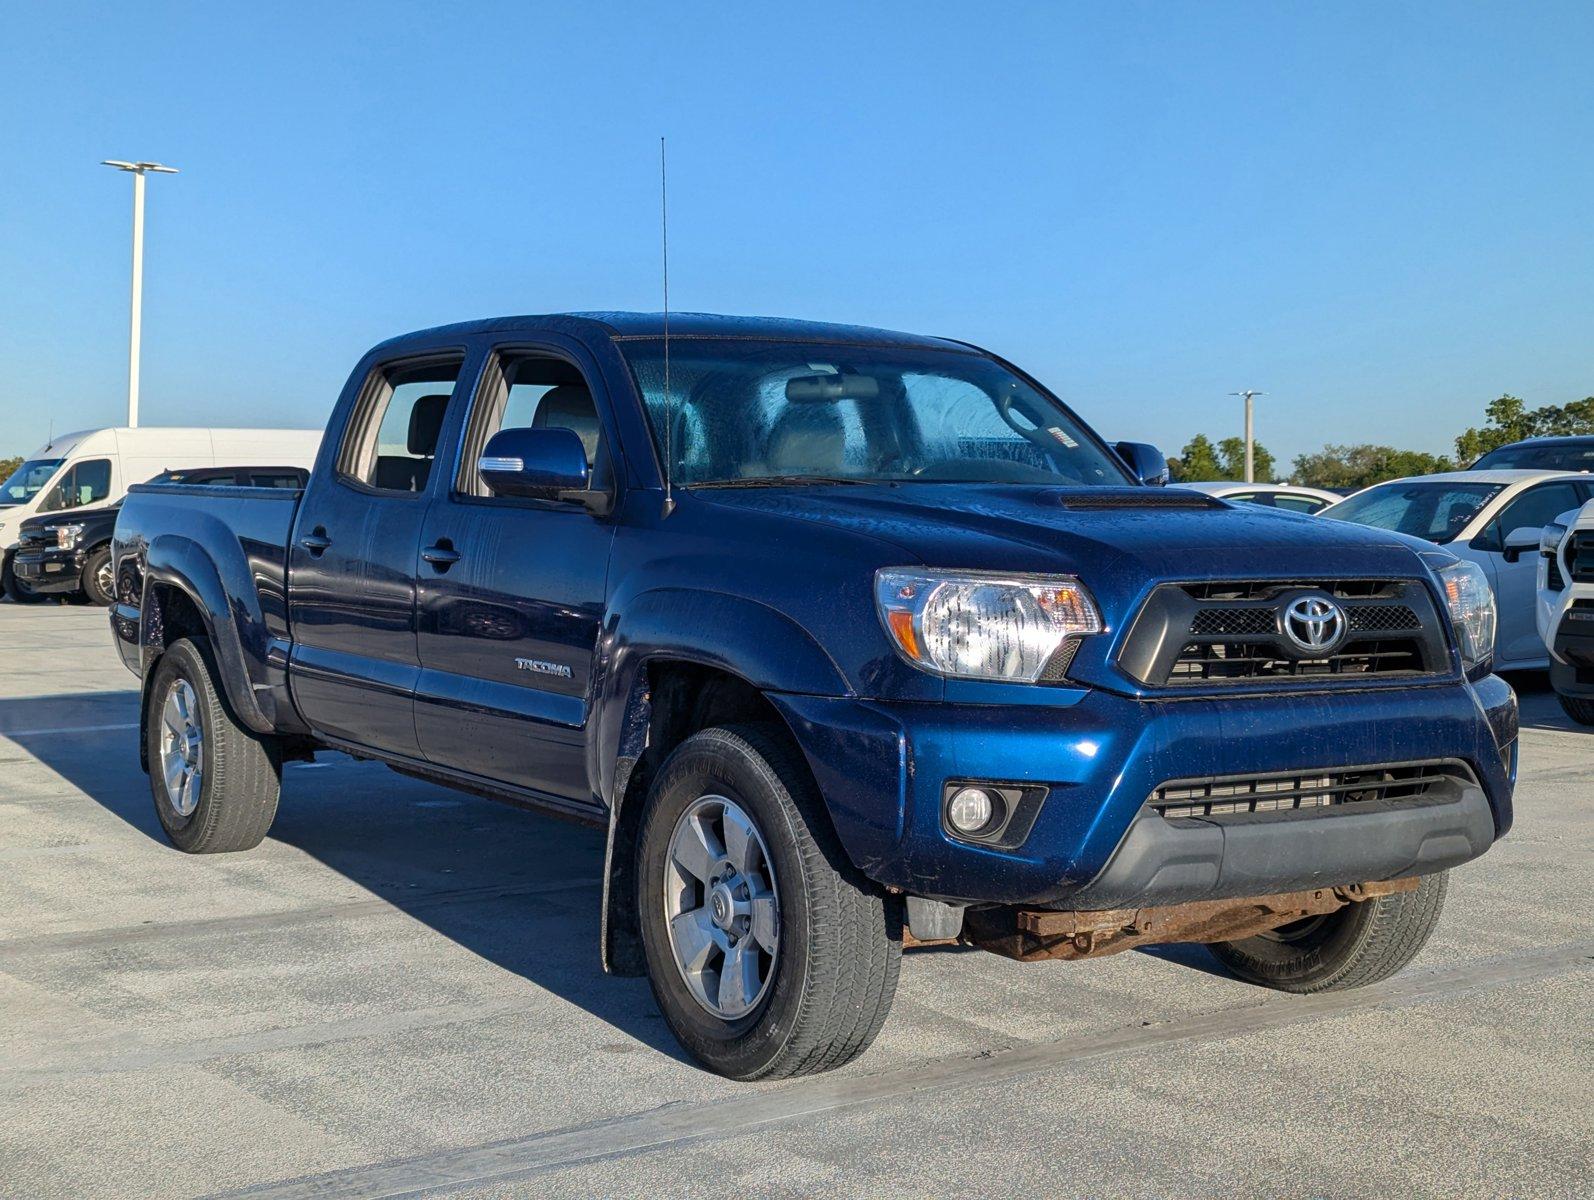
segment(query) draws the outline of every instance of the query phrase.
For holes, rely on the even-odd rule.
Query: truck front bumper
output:
[[[871,879],[907,893],[947,901],[1084,909],[1179,903],[1393,879],[1439,871],[1479,856],[1511,826],[1517,728],[1516,696],[1498,676],[1403,689],[1144,701],[1095,690],[1044,707],[911,703],[789,695],[772,696],[805,752],[850,859]],[[1458,766],[1456,778],[1421,797],[1237,815],[1170,818],[1151,805],[1158,788],[1173,781],[1343,773],[1376,766],[1439,762]],[[949,831],[942,813],[949,780],[1021,786],[1040,800],[1022,842],[1008,849],[959,839]]]
[[[1579,698],[1594,698],[1594,607],[1586,600],[1569,607],[1563,612],[1555,634],[1550,669],[1552,685],[1558,693]]]
[[[12,559],[13,575],[32,592],[38,594],[70,593],[79,590],[85,557],[81,550],[30,547],[18,548]]]

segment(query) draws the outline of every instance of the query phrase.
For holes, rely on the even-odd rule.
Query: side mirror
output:
[[[1542,528],[1521,527],[1512,531],[1505,539],[1503,550],[1503,556],[1506,562],[1513,563],[1518,562],[1524,552],[1537,552],[1540,547]]]
[[[1167,461],[1161,452],[1151,444],[1131,442],[1117,442],[1113,448],[1142,484],[1154,486],[1168,485],[1170,477]]]
[[[493,495],[552,500],[585,500],[584,496],[567,497],[561,493],[586,493],[590,483],[590,472],[581,438],[571,429],[553,427],[503,429],[489,439],[477,464],[479,473]]]

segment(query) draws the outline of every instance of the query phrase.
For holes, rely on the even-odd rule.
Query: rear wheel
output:
[[[91,603],[104,607],[111,606],[115,597],[115,591],[110,546],[98,547],[88,555],[81,575],[80,588]]]
[[[663,1015],[682,1046],[707,1068],[734,1079],[768,1079],[829,1070],[853,1059],[871,1044],[889,1012],[901,962],[901,905],[858,875],[837,843],[805,765],[777,733],[760,727],[712,728],[687,739],[667,758],[651,788],[638,847],[638,911],[650,982]]]
[[[1251,938],[1211,944],[1212,953],[1240,979],[1282,991],[1302,993],[1349,989],[1369,985],[1390,977],[1408,965],[1426,943],[1440,916],[1447,888],[1448,872],[1440,872],[1423,877],[1415,890],[1352,903],[1326,915],[1307,918]]]
[[[281,765],[274,744],[238,723],[225,706],[211,668],[208,647],[202,639],[184,639],[174,643],[160,659],[151,677],[144,721],[144,735],[152,791],[158,818],[173,844],[190,854],[248,850],[258,845],[268,831],[277,809]]]
[[[1594,699],[1574,697],[1563,694],[1558,694],[1559,703],[1568,716],[1577,723],[1584,725],[1594,725]]]

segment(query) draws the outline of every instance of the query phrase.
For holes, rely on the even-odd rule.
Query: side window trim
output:
[[[449,500],[565,510],[570,506],[535,500],[492,496],[476,490],[476,464],[491,435],[486,432],[492,421],[501,420],[509,401],[510,384],[505,365],[523,358],[542,358],[565,363],[579,373],[591,395],[600,430],[598,460],[593,470],[602,470],[605,459],[609,463],[608,474],[611,478],[616,474],[614,463],[615,432],[607,414],[603,390],[593,382],[602,378],[593,364],[584,365],[573,354],[561,348],[540,343],[508,342],[488,347],[461,429],[448,494]]]

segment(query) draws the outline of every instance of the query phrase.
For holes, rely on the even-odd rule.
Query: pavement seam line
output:
[[[1121,1026],[1064,1042],[1019,1042],[1000,1049],[940,1057],[871,1075],[818,1076],[779,1087],[697,1104],[678,1102],[626,1116],[469,1147],[397,1159],[215,1194],[255,1200],[397,1200],[482,1184],[509,1181],[585,1163],[622,1158],[696,1142],[740,1136],[771,1125],[910,1097],[934,1089],[938,1094],[1014,1080],[1049,1070],[1065,1070],[1170,1045],[1215,1042],[1369,1011],[1398,1009],[1566,974],[1594,966],[1594,942],[1576,942],[1528,953],[1411,973],[1366,990],[1275,997],[1245,1008],[1227,1008],[1147,1026]]]

